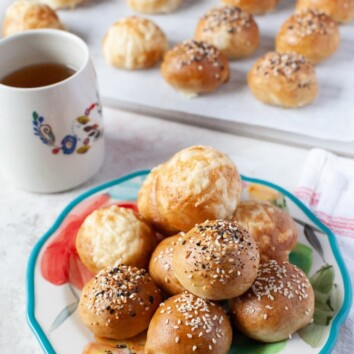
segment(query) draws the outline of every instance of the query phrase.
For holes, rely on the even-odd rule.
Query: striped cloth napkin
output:
[[[354,289],[354,181],[354,160],[343,158],[321,149],[311,150],[305,163],[295,195],[307,205],[318,217],[325,224],[333,231],[336,236],[349,272],[350,272],[352,284]],[[341,329],[340,335],[333,353],[342,354],[353,353],[354,343],[354,311],[352,307],[349,317]]]

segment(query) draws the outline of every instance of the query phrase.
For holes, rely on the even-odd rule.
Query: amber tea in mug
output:
[[[14,71],[1,78],[0,83],[4,85],[19,88],[34,88],[46,86],[54,84],[65,80],[75,74],[76,71],[70,67],[62,64],[56,63],[40,63],[42,64],[29,65]]]

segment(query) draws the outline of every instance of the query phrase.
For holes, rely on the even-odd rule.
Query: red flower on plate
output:
[[[62,285],[69,282],[77,288],[82,289],[86,282],[92,278],[93,274],[85,268],[78,255],[75,244],[77,232],[88,215],[98,208],[114,204],[123,207],[130,208],[137,212],[136,204],[130,203],[110,203],[110,196],[107,194],[103,194],[90,198],[83,202],[71,213],[66,217],[63,223],[52,239],[46,247],[42,256],[41,263],[41,274],[46,280],[55,285]]]

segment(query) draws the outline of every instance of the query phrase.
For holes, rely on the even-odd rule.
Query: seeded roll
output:
[[[18,0],[13,3],[7,8],[3,25],[3,35],[7,36],[22,32],[29,30],[49,28],[54,29],[65,29],[55,11],[47,5],[23,0]]]
[[[115,206],[99,209],[90,214],[85,220],[79,230],[76,239],[76,248],[82,262],[91,272],[96,273],[100,270],[117,262],[143,268],[147,268],[149,263],[150,257],[157,243],[156,236],[151,227],[143,220],[141,216],[130,209]]]
[[[275,342],[290,338],[293,333],[304,327],[312,321],[314,312],[314,293],[311,285],[305,274],[297,267],[287,262],[278,263],[274,259],[259,266],[257,278],[251,288],[243,295],[230,301],[230,305],[231,317],[238,329],[251,338],[263,342]]]
[[[213,92],[229,80],[230,73],[229,66],[226,56],[219,51],[216,47],[201,41],[190,40],[179,44],[166,53],[161,68],[161,73],[166,82],[177,90],[186,95],[192,97],[199,94]]]
[[[151,257],[149,267],[149,273],[151,277],[160,289],[164,291],[166,294],[173,295],[179,294],[185,290],[181,283],[177,279],[174,271],[172,267],[172,261],[174,249],[178,240],[183,236],[179,234],[171,237],[168,237],[159,243],[159,244],[154,251]]]
[[[291,216],[286,212],[270,203],[266,202],[253,201],[249,200],[240,202],[232,219],[247,229],[255,239],[258,244],[261,262],[265,262],[269,260],[288,261],[289,254],[295,246],[297,242],[298,234],[297,226]]]
[[[196,40],[205,42],[215,46],[226,56],[230,59],[238,59],[248,57],[258,48],[259,44],[260,36],[258,27],[252,16],[246,12],[238,8],[229,6],[224,6],[222,7],[216,7],[208,11],[200,20],[197,26],[195,34]]]
[[[122,19],[111,26],[104,37],[102,45],[103,54],[106,61],[111,65],[117,68],[132,70],[149,68],[155,66],[162,58],[168,47],[168,41],[166,36],[162,30],[152,21],[144,18],[140,18],[135,16],[131,16]]]
[[[120,340],[132,337],[143,331],[147,328],[154,313],[158,307],[161,301],[161,296],[159,290],[148,274],[146,270],[123,265],[112,266],[102,270],[93,278],[87,283],[82,292],[79,305],[79,313],[84,324],[93,332],[95,336]]]
[[[338,48],[340,43],[340,35],[338,26],[336,22],[322,11],[309,9],[299,12],[292,16],[283,24],[278,33],[276,39],[276,50],[280,53],[290,53],[295,52],[302,55],[307,58],[312,62],[316,64],[333,55]]]
[[[169,298],[161,305],[154,315],[149,326],[145,348],[145,354],[189,354],[200,353],[227,354],[230,348],[232,340],[232,330],[229,320],[222,307],[187,292]]]
[[[258,15],[267,13],[271,11],[276,7],[279,2],[279,0],[221,0],[223,3],[231,6],[238,7],[247,12],[251,14]]]
[[[354,0],[298,0],[296,6],[296,10],[313,9],[317,9],[326,13],[330,16],[336,21],[342,23],[347,23],[353,20],[354,16]]]
[[[197,225],[184,236],[176,245],[173,255],[173,268],[177,278],[180,282],[187,290],[196,295],[211,300],[223,300],[232,298],[240,295],[249,289],[256,277],[259,263],[259,253],[257,245],[253,237],[245,228],[234,222],[219,220],[207,221],[201,224]]]
[[[224,219],[231,218],[241,198],[242,182],[236,166],[227,155],[213,148],[205,146],[192,146],[178,152],[169,160],[153,169],[144,182],[138,194],[138,207],[141,214],[157,229],[165,235],[174,235],[180,231],[187,232],[197,224],[209,219]]]
[[[150,14],[159,13],[168,13],[172,12],[177,9],[180,5],[182,0],[128,0],[128,4],[130,8],[139,12],[144,13]]]
[[[312,63],[304,57],[296,53],[282,54],[275,52],[269,52],[256,62],[248,74],[248,84],[254,96],[259,100],[265,103],[286,108],[298,108],[309,104],[315,100],[318,94],[318,83],[315,69]]]

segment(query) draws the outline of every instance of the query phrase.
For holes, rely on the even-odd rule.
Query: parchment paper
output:
[[[97,70],[101,94],[104,97],[122,100],[130,103],[174,111],[184,112],[204,116],[207,121],[209,117],[253,125],[256,130],[266,127],[309,136],[316,138],[348,142],[354,141],[354,23],[340,27],[342,42],[339,50],[334,56],[317,67],[318,78],[320,87],[320,95],[316,102],[304,108],[298,109],[283,109],[265,105],[255,99],[248,88],[246,82],[247,73],[256,59],[268,51],[274,49],[274,39],[280,25],[290,16],[294,9],[295,0],[282,0],[277,10],[271,14],[255,17],[261,31],[261,46],[251,58],[231,63],[231,81],[214,93],[190,99],[175,91],[163,81],[158,67],[150,70],[126,71],[111,68],[104,60],[101,53],[101,43],[105,33],[111,24],[126,15],[139,14],[130,9],[125,0],[91,0],[86,4],[72,11],[60,11],[59,15],[70,31],[82,37],[90,47],[92,57]],[[163,15],[142,15],[155,21],[167,34],[171,46],[181,41],[192,37],[198,20],[210,7],[222,4],[217,0],[184,0],[183,6],[175,13]],[[6,7],[12,1],[2,0],[0,6],[2,16]]]

